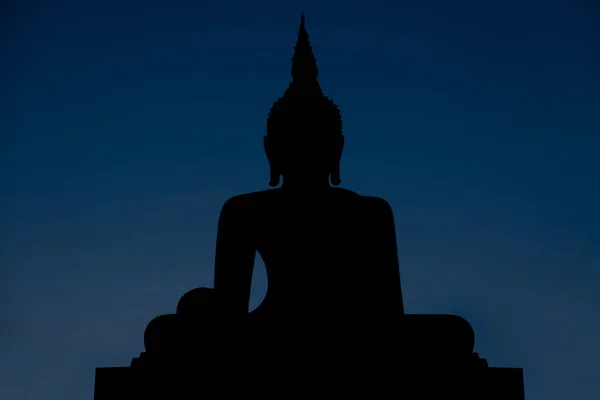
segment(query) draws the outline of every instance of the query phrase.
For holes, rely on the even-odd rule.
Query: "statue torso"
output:
[[[359,308],[368,306],[369,290],[377,287],[373,273],[379,266],[372,265],[374,241],[379,241],[380,199],[363,196],[344,189],[331,188],[318,192],[298,194],[278,189],[236,196],[241,211],[239,221],[243,226],[246,238],[263,259],[268,277],[268,288],[266,298],[256,312],[296,315],[307,313],[313,317],[317,314],[343,316],[345,311],[356,313]]]

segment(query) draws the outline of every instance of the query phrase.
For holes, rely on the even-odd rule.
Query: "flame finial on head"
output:
[[[310,133],[329,136],[342,134],[342,123],[340,111],[330,98],[324,95],[318,81],[318,70],[316,60],[312,50],[305,24],[304,14],[302,12],[298,36],[292,59],[292,80],[282,96],[272,105],[267,118],[267,135],[273,136],[301,134],[305,135]]]
[[[293,57],[292,58],[292,76],[295,81],[316,81],[318,76],[318,70],[315,57],[312,50],[312,47],[309,40],[309,36],[305,26],[305,20],[304,15],[302,12],[298,36]]]

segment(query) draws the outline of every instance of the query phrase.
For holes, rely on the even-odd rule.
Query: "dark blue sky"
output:
[[[394,208],[406,310],[410,313],[456,313],[467,318],[476,330],[476,350],[494,366],[525,367],[526,395],[530,400],[599,399],[597,376],[600,329],[600,161],[600,2],[546,0],[371,2],[230,2],[81,1],[44,2],[22,1],[3,14],[0,194],[0,301],[0,399],[91,399],[95,367],[125,365],[142,351],[144,326],[157,314],[173,312],[180,296],[192,287],[212,285],[216,224],[221,205],[231,195],[268,188],[268,166],[261,147],[268,109],[290,83],[290,63],[301,11],[305,12],[324,92],[342,108],[346,146],[342,162],[342,187],[387,199]],[[257,306],[266,290],[264,267],[258,258],[252,305]]]

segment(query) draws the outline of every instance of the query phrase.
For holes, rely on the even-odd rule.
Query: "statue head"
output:
[[[331,183],[338,186],[341,182],[340,175],[340,162],[344,144],[344,137],[342,133],[342,121],[339,109],[328,96],[324,96],[317,78],[318,70],[305,26],[303,13],[292,63],[292,80],[284,94],[272,106],[267,119],[267,133],[264,139],[264,148],[270,164],[271,175],[269,185],[275,186],[279,185],[280,178],[309,183],[331,178]]]

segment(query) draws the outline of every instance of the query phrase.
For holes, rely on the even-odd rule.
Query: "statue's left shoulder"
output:
[[[389,216],[393,214],[392,208],[390,204],[384,199],[379,197],[371,196],[364,196],[360,195],[361,199],[368,208],[372,210],[376,213],[383,216]]]

